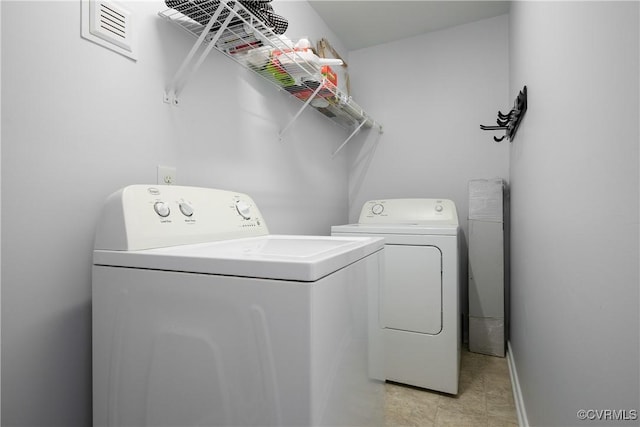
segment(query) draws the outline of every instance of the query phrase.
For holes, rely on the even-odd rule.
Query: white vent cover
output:
[[[106,0],[90,0],[91,17],[90,22],[90,32],[95,35],[101,38],[125,49],[131,51],[131,31],[130,26],[131,20],[131,16],[130,12]]]
[[[132,13],[114,1],[108,0],[82,0],[83,18],[82,33],[83,37],[131,58],[136,59],[133,36],[132,25]]]

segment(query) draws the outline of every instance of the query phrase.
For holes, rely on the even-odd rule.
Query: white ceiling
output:
[[[447,0],[443,1],[421,0],[403,1],[355,0],[308,0],[311,5],[343,43],[348,50],[354,50],[398,40],[424,33],[509,13],[510,2],[505,0],[493,1],[474,0],[470,1]]]

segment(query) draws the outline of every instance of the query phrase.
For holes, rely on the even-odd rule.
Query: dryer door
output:
[[[382,326],[386,328],[434,335],[439,333],[442,329],[442,253],[436,246],[401,245],[385,244],[386,278],[382,285]]]

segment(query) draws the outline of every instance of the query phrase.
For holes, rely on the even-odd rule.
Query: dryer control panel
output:
[[[453,201],[446,199],[386,199],[382,200],[372,200],[365,203],[360,214],[359,223],[364,224],[422,224],[458,225],[458,218],[456,208]]]
[[[229,191],[196,187],[174,186],[133,185],[124,188],[109,196],[104,206],[97,228],[94,249],[115,250],[137,250],[231,239],[267,235],[268,230],[260,212],[252,199],[245,194]]]

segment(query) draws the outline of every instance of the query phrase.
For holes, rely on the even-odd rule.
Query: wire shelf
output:
[[[195,72],[213,47],[235,62],[257,74],[281,91],[285,91],[305,104],[281,133],[281,137],[307,106],[312,107],[339,125],[353,132],[334,154],[362,127],[378,127],[382,133],[382,126],[366,114],[362,108],[334,84],[335,78],[330,68],[319,64],[316,56],[308,49],[294,49],[291,41],[275,32],[237,1],[229,2],[214,0],[170,0],[166,3],[172,7],[158,14],[198,39],[165,92],[165,101],[178,105],[178,96],[191,74]]]

